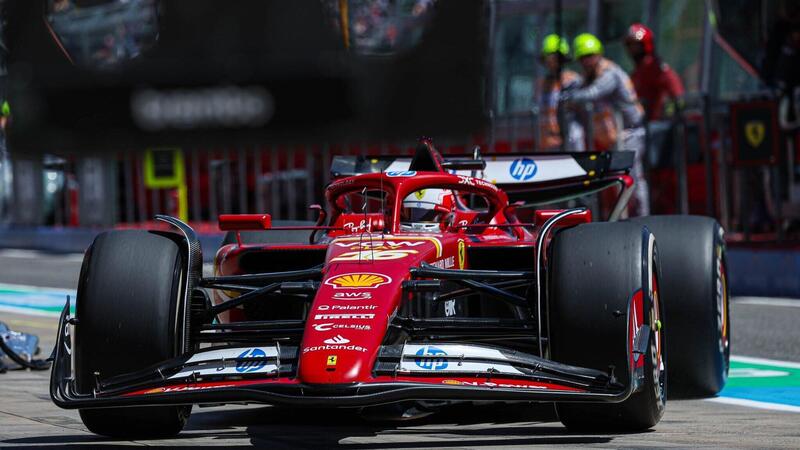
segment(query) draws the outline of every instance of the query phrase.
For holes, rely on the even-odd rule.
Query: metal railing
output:
[[[785,204],[780,191],[795,192],[793,178],[788,176],[794,166],[793,153],[789,152],[786,164],[755,169],[732,166],[728,104],[724,102],[710,103],[706,97],[685,98],[684,106],[668,124],[672,145],[665,151],[671,152],[650,167],[653,213],[705,214],[717,217],[728,231],[741,232],[748,240],[754,232],[768,230],[781,239],[786,220],[800,210],[797,204]],[[386,154],[411,155],[416,143],[406,142],[401,144],[375,144],[242,147],[229,149],[187,149],[182,152],[188,192],[188,220],[196,224],[209,223],[213,230],[218,214],[268,212],[277,220],[312,220],[316,215],[306,207],[323,201],[323,190],[330,180],[329,165],[333,154]],[[155,214],[177,214],[177,199],[175,189],[152,189],[145,185],[143,153],[108,154],[105,158],[49,158],[36,164],[41,172],[43,210],[38,224],[62,226],[114,226],[148,223]],[[485,153],[539,152],[541,113],[535,108],[525,111],[494,118],[484,137],[437,144],[443,153],[463,153],[474,144],[481,144]],[[766,210],[767,225],[753,229],[751,217],[754,210]],[[14,206],[2,209],[1,222],[15,224]],[[88,214],[96,208],[108,210],[106,214]],[[590,127],[585,131],[587,141],[593,141]],[[652,128],[648,134],[648,151],[654,134]],[[2,197],[9,203],[7,182]],[[5,160],[4,167],[14,166],[14,161]]]

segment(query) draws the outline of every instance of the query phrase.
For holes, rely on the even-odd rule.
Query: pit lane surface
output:
[[[452,407],[437,415],[412,422],[371,422],[345,410],[298,410],[260,406],[233,406],[195,409],[185,431],[174,439],[139,441],[110,441],[87,432],[75,411],[60,410],[51,403],[47,391],[48,373],[13,370],[0,376],[0,447],[29,446],[49,448],[122,445],[239,446],[259,445],[274,448],[437,448],[525,448],[536,445],[573,447],[580,445],[603,447],[735,447],[756,448],[773,447],[800,448],[800,413],[741,406],[755,401],[728,396],[715,401],[699,400],[669,401],[664,418],[653,431],[634,434],[570,434],[558,423],[549,407],[521,405],[488,405]],[[800,363],[800,300],[737,298],[732,306],[732,343],[735,354]],[[74,290],[80,266],[80,256],[0,251],[0,283]],[[800,389],[793,378],[775,374],[800,372],[790,367],[781,368],[763,362],[741,361],[732,366],[748,377],[732,379],[728,386],[752,393],[760,385],[773,389],[760,406],[777,408]],[[11,313],[0,304],[0,319],[13,329],[35,333],[41,337],[43,353],[49,353],[54,341],[56,319],[51,316]],[[720,403],[729,400],[737,404]]]

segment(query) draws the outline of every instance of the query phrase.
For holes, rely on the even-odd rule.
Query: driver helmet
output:
[[[414,192],[407,196],[403,201],[401,212],[401,220],[400,229],[404,231],[426,231],[428,232],[440,230],[440,222],[447,211],[452,211],[455,203],[452,191],[448,189],[437,189],[422,189]]]

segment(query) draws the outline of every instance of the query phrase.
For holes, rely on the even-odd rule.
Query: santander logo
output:
[[[333,345],[336,344],[346,344],[350,342],[350,340],[345,338],[340,335],[335,336],[335,337],[324,340],[324,343]]]

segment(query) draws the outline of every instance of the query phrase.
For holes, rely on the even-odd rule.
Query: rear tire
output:
[[[180,354],[183,317],[181,305],[186,286],[186,259],[175,236],[170,234],[131,230],[127,231],[113,231],[100,234],[86,253],[81,271],[76,304],[75,356],[77,389],[82,393],[91,393],[95,387],[95,372],[100,379],[138,370]],[[191,406],[160,406],[150,407],[83,409],[79,413],[86,427],[94,433],[112,437],[127,437],[144,438],[174,435],[182,429],[189,417]]]
[[[661,304],[658,300],[658,254],[652,234],[641,226],[624,223],[590,223],[561,231],[552,242],[549,296],[549,329],[551,358],[558,362],[605,371],[613,364],[616,378],[627,387],[633,381],[637,389],[622,403],[556,403],[558,418],[570,430],[591,431],[640,431],[653,427],[663,416],[666,396],[666,375],[663,364],[665,351],[661,332],[651,332],[646,353],[633,361],[633,335],[646,324],[656,331],[662,318]],[[634,380],[626,369],[633,364]]]
[[[663,270],[662,290],[666,315],[670,319],[665,331],[666,343],[669,348],[678,348],[682,351],[671,353],[667,364],[671,396],[689,398],[716,396],[725,386],[729,369],[730,337],[729,301],[725,258],[725,246],[722,227],[713,218],[697,216],[654,216],[631,219],[635,223],[645,225],[655,234],[661,250],[660,254]]]

